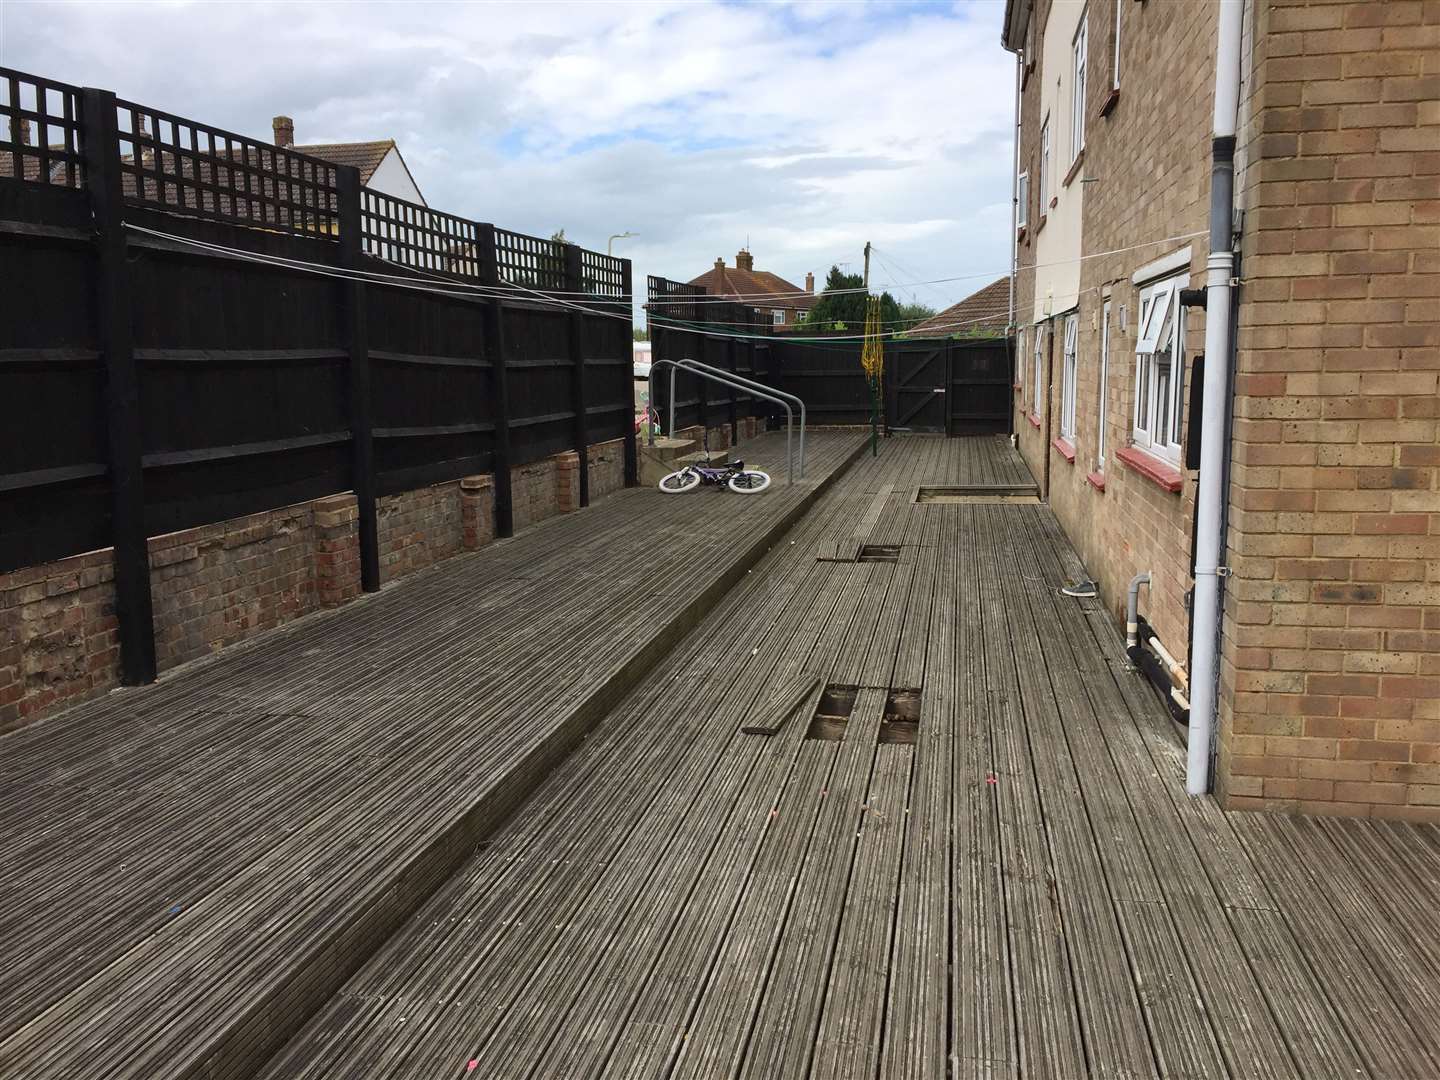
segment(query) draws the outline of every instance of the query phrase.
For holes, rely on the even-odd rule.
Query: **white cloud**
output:
[[[858,266],[866,239],[912,273],[931,278],[1002,273],[1009,261],[1008,226],[1013,60],[999,48],[998,3],[908,5],[808,2],[779,6],[700,2],[602,4],[238,3],[0,3],[0,63],[63,80],[112,88],[125,98],[261,137],[275,113],[291,114],[301,142],[395,136],[432,206],[542,235],[562,226],[571,239],[603,250],[608,235],[629,229],[642,234],[619,250],[634,259],[637,283],[649,272],[688,279],[749,241],[759,266],[798,282],[840,260]],[[916,294],[933,305],[955,300],[989,280],[981,277]]]

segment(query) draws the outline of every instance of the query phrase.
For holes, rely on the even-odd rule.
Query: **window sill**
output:
[[[1084,162],[1085,152],[1083,146],[1069,169],[1062,183],[1062,187],[1068,187],[1081,170]]]
[[[1103,493],[1106,487],[1105,477],[1103,473],[1098,471],[1088,473],[1085,480],[1096,490]]]
[[[1044,227],[1047,220],[1047,215],[1042,214],[1039,219],[1035,227],[1034,233],[1037,237],[1039,233]]]
[[[1119,100],[1121,91],[1117,88],[1113,88],[1109,93],[1100,108],[1099,115],[1106,118],[1112,112]]]
[[[1022,224],[1017,227],[1017,241],[1022,240],[1025,238],[1027,230],[1026,224]]]
[[[1058,195],[1051,197],[1049,204],[1049,209],[1055,209],[1058,205]]]
[[[1052,442],[1051,446],[1061,454],[1069,463],[1074,464],[1076,453],[1074,446],[1067,440],[1061,437],[1057,437]]]
[[[1171,493],[1179,493],[1183,486],[1183,475],[1178,468],[1134,447],[1126,447],[1116,451],[1116,457],[1122,462],[1163,489]]]
[[[1037,429],[1040,429],[1041,423],[1039,416],[1033,413],[1027,413],[1027,420]]]

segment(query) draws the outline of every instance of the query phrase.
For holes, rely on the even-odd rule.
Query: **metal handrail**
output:
[[[726,376],[740,383],[749,389],[770,393],[795,403],[799,407],[800,413],[799,463],[799,475],[803,479],[805,475],[805,435],[807,424],[807,416],[804,402],[800,397],[726,370],[689,358],[682,358],[679,363],[687,367],[702,369],[718,375]]]
[[[794,415],[790,405],[783,399],[769,392],[745,387],[731,378],[728,373],[717,375],[688,365],[686,369],[701,377],[734,388],[753,390],[756,395],[780,405],[785,410],[787,417],[787,485],[793,485],[795,473],[792,445],[792,430]],[[663,359],[653,361],[648,376],[649,401],[653,404],[654,400],[653,382],[656,369],[663,365],[672,366],[670,404],[668,416],[669,434],[673,439],[675,418],[675,377],[684,362]],[[654,426],[650,425],[648,444],[654,446]]]

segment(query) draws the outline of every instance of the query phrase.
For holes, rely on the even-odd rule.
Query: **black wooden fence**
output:
[[[655,359],[689,356],[722,367],[731,350],[739,355],[739,372],[804,399],[811,424],[867,425],[872,407],[870,387],[860,363],[861,343],[852,335],[825,340],[775,332],[756,309],[708,296],[703,287],[652,276],[648,279],[649,323]],[[1010,431],[1013,350],[1009,339],[928,339],[894,338],[886,341],[881,403],[885,428],[963,435]],[[716,400],[722,389],[684,375],[677,386],[676,428],[727,418],[728,399]],[[761,399],[740,399],[740,414],[773,415],[778,409]],[[661,414],[668,405],[668,373],[655,381]]]
[[[573,447],[582,456],[581,503],[588,503],[586,445],[624,436],[626,482],[635,483],[629,262],[461,218],[362,188],[357,171],[89,90],[0,68],[0,290],[7,314],[0,324],[0,572],[113,545],[124,682],[149,682],[155,671],[146,537],[348,490],[358,496],[363,587],[379,588],[376,497],[485,470],[495,474],[497,532],[511,533],[509,468]]]
[[[654,362],[692,359],[756,381],[764,381],[763,360],[767,341],[757,341],[754,331],[761,317],[754,308],[708,295],[703,287],[649,276],[647,314]],[[697,426],[710,427],[730,426],[733,443],[739,419],[768,412],[769,404],[747,392],[687,373],[677,373],[675,429]],[[668,429],[669,386],[673,371],[667,367],[657,370],[654,381],[656,401],[651,403],[660,414],[664,427]]]

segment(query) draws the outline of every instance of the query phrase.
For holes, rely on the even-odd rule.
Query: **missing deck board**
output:
[[[861,546],[856,562],[884,562],[895,563],[899,561],[900,545],[876,544],[866,544]]]
[[[837,742],[842,741],[860,689],[855,686],[830,684],[826,687],[820,698],[806,734],[807,739]]]
[[[1037,505],[1041,502],[1034,486],[980,485],[960,487],[924,486],[917,488],[914,500],[914,504],[993,504]]]
[[[912,745],[917,741],[919,729],[921,690],[908,688],[891,690],[888,695],[878,735],[878,742],[882,744],[895,744]]]

